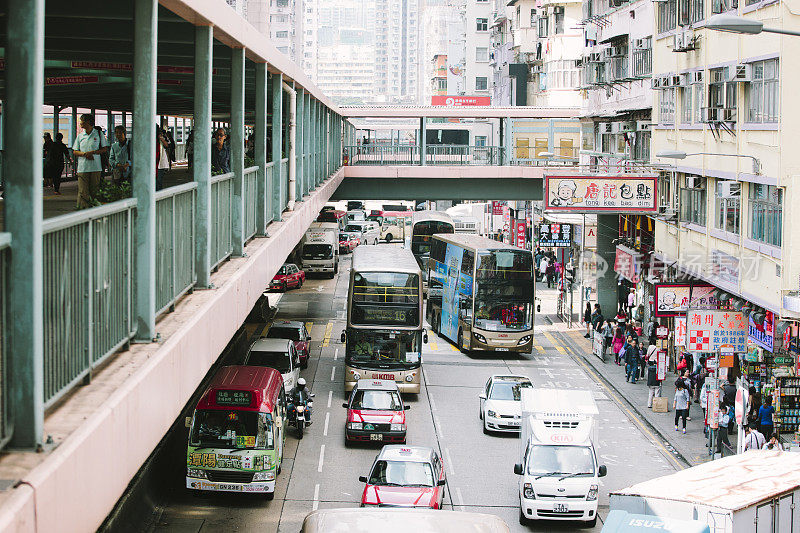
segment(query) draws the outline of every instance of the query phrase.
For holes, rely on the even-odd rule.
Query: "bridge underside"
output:
[[[330,200],[404,200],[413,199],[462,201],[467,200],[523,200],[542,201],[543,191],[542,169],[534,167],[488,167],[395,166],[391,167],[344,167],[345,177]]]

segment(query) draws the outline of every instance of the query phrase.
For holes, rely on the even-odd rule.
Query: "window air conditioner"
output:
[[[633,42],[633,48],[636,49],[644,49],[644,39],[635,39]]]
[[[590,62],[594,62],[597,63],[601,62],[601,54],[598,52],[594,52],[590,54]]]
[[[612,123],[611,124],[611,133],[613,134],[617,134],[622,132],[621,125],[623,124],[620,122],[614,122]]]
[[[740,194],[741,186],[740,182],[731,180],[732,181],[724,181],[718,182],[718,194],[722,197],[728,198],[731,197],[738,197]]]
[[[677,74],[679,75],[672,75],[670,85],[675,87],[679,87],[685,85],[684,81],[685,79],[683,75]]]
[[[598,124],[599,128],[599,132],[602,134],[608,134],[612,133],[612,123],[600,123]]]
[[[740,64],[733,67],[729,70],[729,77],[728,81],[739,82],[747,82],[751,81],[752,77],[752,64]]]
[[[602,53],[604,58],[609,58],[613,57],[613,53],[614,47],[610,47],[603,49]]]
[[[624,121],[626,122],[621,122],[619,123],[619,127],[621,132],[633,132],[637,131],[637,122],[633,121]]]
[[[690,75],[690,81],[692,84],[697,83],[703,83],[703,71],[701,70],[699,71],[691,72]]]
[[[721,120],[727,122],[736,122],[737,116],[737,108],[722,108],[722,116]]]
[[[564,14],[564,6],[554,6],[553,9],[553,13],[556,14]]]
[[[695,176],[687,175],[686,178],[686,187],[690,189],[694,189],[701,188],[704,184],[705,177],[699,176]],[[709,108],[712,109],[714,108]]]
[[[646,120],[642,120],[644,121],[636,121],[636,131],[649,131],[651,126],[651,122]]]
[[[674,34],[673,51],[680,51],[684,50],[685,46],[684,40],[684,36],[683,32],[678,32]]]
[[[654,89],[660,89],[661,87],[661,78],[657,77],[653,77],[652,79],[651,77],[651,88]]]
[[[702,122],[720,122],[721,108],[702,108],[701,113]]]
[[[610,52],[610,56],[613,57],[617,57],[624,56],[624,48],[620,46],[613,46],[609,48]]]

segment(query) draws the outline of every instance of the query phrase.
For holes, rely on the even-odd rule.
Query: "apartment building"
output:
[[[317,64],[319,40],[318,32],[319,24],[319,0],[303,0],[303,50],[302,67],[305,73],[316,83],[317,79]]]
[[[374,0],[375,30],[375,53],[376,99],[388,103],[398,103],[417,104],[421,95],[422,80],[419,78],[422,34],[420,24],[421,0]]]
[[[226,0],[226,3],[258,30],[265,35],[269,34],[270,6],[270,0]]]
[[[333,46],[320,47],[318,53],[317,79],[316,83],[320,89],[334,101],[352,104],[372,103],[376,79],[374,56],[374,49],[371,45],[357,44],[348,45],[344,44],[338,44]]]
[[[465,26],[464,37],[464,78],[465,94],[473,96],[491,96],[490,87],[491,67],[489,62],[490,40],[491,35],[488,26],[492,13],[492,3],[487,0],[463,1],[461,8],[464,14]]]
[[[654,125],[651,144],[652,161],[674,165],[660,183],[663,218],[655,223],[655,245],[657,256],[687,274],[709,282],[725,292],[719,299],[733,302],[734,308],[749,307],[769,311],[785,319],[800,317],[800,232],[791,231],[796,221],[800,226],[800,212],[789,209],[800,189],[800,170],[791,140],[800,138],[800,102],[792,89],[799,75],[794,67],[800,54],[800,38],[765,33],[749,35],[716,32],[704,26],[711,15],[723,12],[763,22],[767,26],[796,31],[800,30],[800,17],[790,9],[791,2],[738,0],[669,0],[656,4],[653,50]]]
[[[623,3],[605,0],[583,0],[583,26],[585,47],[581,61],[582,117],[582,140],[580,162],[596,168],[616,170],[639,166],[650,161],[650,129],[653,92],[651,88],[654,3],[650,0],[640,0]]]
[[[303,50],[304,38],[303,25],[305,14],[303,8],[303,0],[270,0],[270,20],[269,27],[270,35],[276,47],[298,64],[303,64]]]

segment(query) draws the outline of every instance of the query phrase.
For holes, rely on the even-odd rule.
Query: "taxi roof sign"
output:
[[[365,378],[358,380],[356,386],[358,390],[376,390],[399,391],[397,384],[394,380],[386,380],[378,379]]]

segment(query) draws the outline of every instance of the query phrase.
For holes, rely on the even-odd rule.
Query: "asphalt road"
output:
[[[591,530],[574,523],[540,523],[533,526],[518,525],[518,480],[512,469],[518,458],[518,438],[510,435],[484,435],[478,415],[478,394],[490,375],[497,373],[520,373],[530,377],[535,386],[593,390],[600,410],[598,453],[609,474],[602,479],[599,504],[601,521],[608,512],[608,491],[673,472],[681,466],[630,411],[620,406],[612,392],[586,372],[544,317],[538,316],[533,354],[520,359],[501,354],[467,356],[458,352],[450,343],[432,333],[423,355],[424,388],[418,396],[405,398],[411,409],[407,412],[409,444],[438,447],[445,462],[448,478],[445,508],[497,514],[515,531],[601,531],[601,523]],[[339,276],[332,280],[309,279],[301,289],[288,292],[280,301],[278,318],[301,320],[311,324],[312,359],[303,374],[316,394],[312,424],[300,442],[290,428],[286,443],[284,464],[273,502],[257,496],[217,493],[192,497],[176,479],[154,531],[199,532],[224,531],[299,532],[304,517],[315,508],[358,507],[363,487],[357,477],[365,475],[380,447],[344,445],[343,347],[338,340],[345,323],[349,259],[344,256]]]

